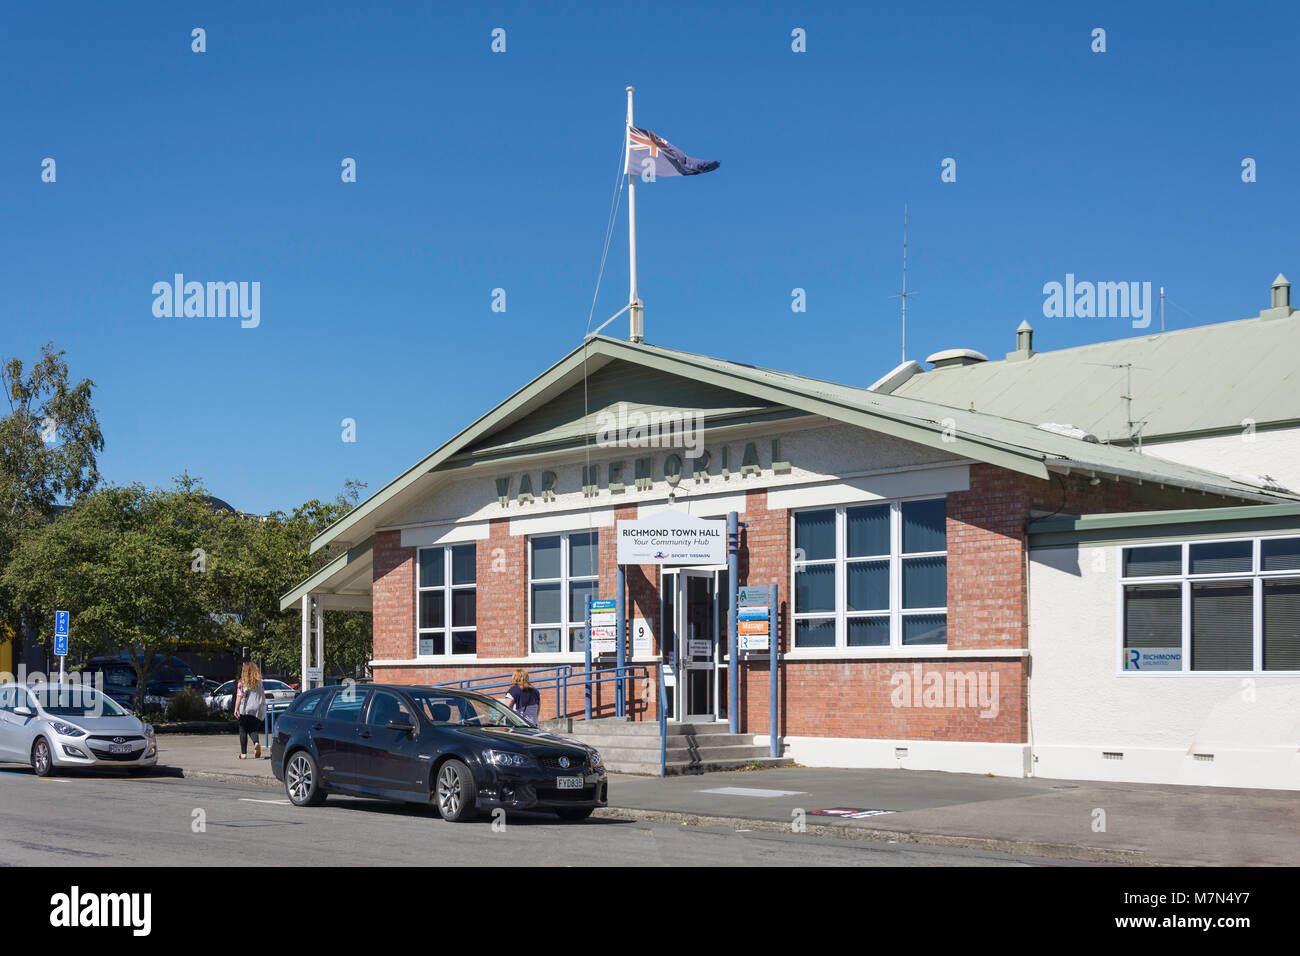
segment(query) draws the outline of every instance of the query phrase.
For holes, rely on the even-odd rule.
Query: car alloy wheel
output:
[[[298,751],[291,756],[285,769],[285,778],[286,791],[292,803],[297,806],[317,806],[324,800],[324,792],[320,787],[315,763],[308,751]]]
[[[33,747],[32,758],[32,764],[35,774],[42,777],[51,775],[53,766],[52,759],[48,743],[44,737],[38,737]]]
[[[472,776],[467,766],[459,760],[449,760],[442,766],[437,779],[437,802],[439,811],[444,820],[451,822],[461,822],[473,816],[475,812],[475,789]]]

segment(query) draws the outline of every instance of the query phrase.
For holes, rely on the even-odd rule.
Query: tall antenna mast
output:
[[[902,292],[898,295],[891,295],[890,298],[897,297],[902,298],[902,361],[906,363],[906,328],[907,300],[908,296],[918,294],[914,292],[908,293],[906,280],[907,276],[907,237],[908,207],[905,203],[904,212],[903,235],[903,253]]]
[[[1111,366],[1115,368],[1124,368],[1126,372],[1126,386],[1125,393],[1121,396],[1125,403],[1126,411],[1126,419],[1129,441],[1135,443],[1136,452],[1141,453],[1141,431],[1145,424],[1145,420],[1139,422],[1134,421],[1132,407],[1133,400],[1132,377],[1133,364],[1131,362]]]
[[[1160,311],[1161,331],[1165,332],[1165,290],[1162,284],[1160,288]]]
[[[1133,413],[1133,401],[1132,370],[1136,367],[1142,369],[1147,367],[1134,366],[1132,362],[1128,363],[1086,363],[1113,369],[1126,369],[1126,385],[1125,390],[1121,397],[1125,404],[1125,414],[1128,439],[1133,445],[1136,452],[1140,454],[1142,450],[1142,437],[1141,433],[1148,420],[1134,420]]]

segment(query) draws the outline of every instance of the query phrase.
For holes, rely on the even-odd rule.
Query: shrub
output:
[[[207,718],[209,714],[203,695],[192,689],[183,689],[172,695],[167,704],[166,711],[166,718],[170,721],[182,721],[203,720]]]

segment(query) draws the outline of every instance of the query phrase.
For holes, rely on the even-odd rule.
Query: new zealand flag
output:
[[[652,171],[654,177],[685,176],[701,174],[717,169],[721,163],[714,161],[705,161],[689,157],[671,144],[648,130],[629,128],[629,135],[626,172],[631,175],[641,175]]]

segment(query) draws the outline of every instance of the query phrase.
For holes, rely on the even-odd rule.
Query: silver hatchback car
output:
[[[145,772],[157,764],[157,745],[153,728],[124,710],[109,697],[83,685],[26,684],[0,684],[0,761],[29,763],[38,776],[49,776],[58,768],[85,767],[122,767],[133,773]]]

